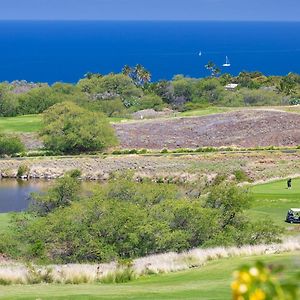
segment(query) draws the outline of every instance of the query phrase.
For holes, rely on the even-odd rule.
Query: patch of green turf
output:
[[[236,108],[238,107],[233,108],[225,107],[209,107],[201,109],[200,109],[188,111],[176,114],[176,116],[181,117],[187,116],[185,117],[192,116],[203,116],[212,114],[223,113],[237,110],[242,108]]]
[[[249,212],[251,217],[257,219],[266,220],[266,222],[269,220],[273,220],[276,224],[290,226],[284,222],[288,209],[293,208],[300,208],[300,179],[292,179],[292,189],[287,189],[286,180],[283,180],[254,186],[252,190],[255,200],[252,207]],[[292,225],[295,226],[300,226],[298,225]]]
[[[90,299],[130,299],[134,300],[143,299],[153,299],[157,300],[174,299],[185,299],[218,300],[230,299],[230,283],[232,280],[232,272],[241,265],[247,263],[251,263],[260,260],[270,263],[281,264],[285,266],[285,274],[289,276],[297,271],[295,264],[299,263],[299,253],[289,253],[266,256],[250,257],[223,259],[210,262],[202,268],[162,275],[149,276],[124,284],[91,284],[69,285],[46,284],[42,285],[12,286],[4,286],[0,288],[0,299],[20,299],[25,300],[40,299],[44,300],[57,299],[73,299],[77,300]]]
[[[10,133],[14,133],[14,132],[18,133],[29,132],[36,132],[40,130],[42,126],[42,122],[41,124],[42,119],[41,115],[24,115],[26,116],[8,117],[0,117],[0,132]],[[112,123],[119,123],[125,121],[129,121],[129,119],[118,117],[113,117],[108,119]]]
[[[7,232],[8,228],[8,226],[10,219],[10,214],[8,213],[0,213],[0,237],[1,235],[1,234]]]
[[[0,132],[34,132],[38,131],[41,127],[41,116],[39,115],[24,115],[26,116],[8,117],[1,117],[0,120]]]

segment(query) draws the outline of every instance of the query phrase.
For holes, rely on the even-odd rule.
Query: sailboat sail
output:
[[[222,65],[225,67],[230,67],[231,66],[230,62],[228,58],[228,56],[226,56],[226,62]]]

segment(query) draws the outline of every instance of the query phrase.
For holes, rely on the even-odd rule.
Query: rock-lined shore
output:
[[[237,170],[244,170],[252,180],[267,180],[271,178],[280,178],[299,173],[300,167],[300,151],[295,151],[292,153],[286,153],[279,151],[267,152],[263,151],[261,152],[235,152],[213,153],[206,153],[190,155],[130,155],[110,156],[54,157],[33,158],[11,159],[0,159],[0,177],[7,178],[16,178],[20,166],[26,166],[25,178],[39,178],[54,179],[60,177],[66,172],[75,169],[80,169],[82,173],[82,178],[88,180],[107,180],[114,172],[131,170],[136,176],[154,178],[166,181],[192,181],[201,178],[210,178],[219,173],[233,174]]]

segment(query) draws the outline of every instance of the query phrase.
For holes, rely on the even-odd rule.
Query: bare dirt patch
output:
[[[300,115],[273,110],[241,110],[241,111],[198,117],[157,120],[135,122],[114,125],[122,148],[126,148],[130,149],[135,148],[160,149],[193,148],[209,146],[219,147],[224,146],[254,147],[259,146],[295,146],[300,144]]]

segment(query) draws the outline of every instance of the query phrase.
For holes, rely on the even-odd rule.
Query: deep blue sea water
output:
[[[134,65],[138,63],[142,64],[152,72],[154,80],[172,78],[174,74],[182,74],[194,77],[200,77],[209,75],[203,66],[211,59],[221,66],[225,61],[225,55],[229,57],[231,64],[230,68],[223,68],[223,72],[238,74],[241,70],[254,71],[258,70],[269,75],[284,75],[291,71],[300,73],[300,23],[229,22],[61,22],[46,22],[1,21],[0,26],[0,81],[20,79],[52,83],[56,81],[77,82],[87,71],[103,73],[119,72],[124,64]],[[201,50],[203,56],[198,56]]]

